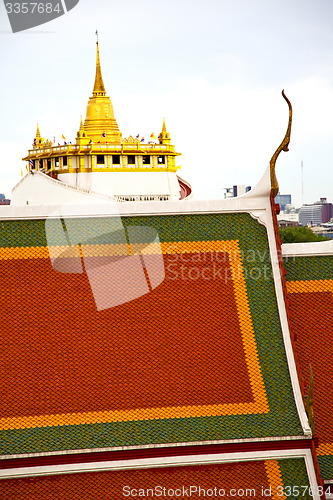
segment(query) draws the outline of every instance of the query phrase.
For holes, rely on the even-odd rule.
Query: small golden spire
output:
[[[80,127],[77,133],[76,140],[76,144],[80,146],[88,144],[90,139],[87,135],[85,130],[82,118],[82,114],[81,116],[80,123]]]
[[[97,40],[96,44],[97,48],[96,65],[96,71],[94,87],[93,92],[93,96],[104,96],[107,94],[106,93],[102,77],[101,70],[99,52],[99,45]]]
[[[271,187],[274,199],[278,193],[279,189],[279,185],[276,176],[275,165],[278,157],[282,150],[286,152],[289,151],[288,146],[289,146],[291,130],[292,120],[292,108],[291,104],[289,100],[286,96],[283,89],[282,91],[282,96],[286,101],[288,105],[289,109],[289,118],[287,130],[284,138],[282,142],[275,152],[271,159],[270,163],[270,167]]]
[[[165,118],[163,118],[163,123],[162,130],[158,137],[160,145],[161,144],[170,144],[171,138],[170,140],[170,136],[166,129],[165,120]]]
[[[39,127],[39,126],[38,122],[37,125],[36,137],[34,141],[34,146],[37,147],[43,146],[44,142],[44,138],[41,138]]]

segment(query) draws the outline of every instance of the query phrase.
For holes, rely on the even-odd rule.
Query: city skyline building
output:
[[[285,210],[287,205],[291,206],[292,200],[291,194],[280,194],[280,191],[275,198],[275,203],[276,203],[280,206],[280,210],[283,211]]]
[[[224,194],[224,199],[232,197],[236,197],[244,194],[250,191],[251,190],[251,186],[239,185],[235,185],[231,188],[224,188],[225,193]]]
[[[10,200],[6,198],[5,194],[1,193],[0,196],[0,205],[8,205],[10,204]]]
[[[302,226],[309,225],[319,225],[329,222],[333,216],[333,204],[327,202],[327,198],[322,197],[319,201],[312,204],[307,204],[302,206],[299,211],[299,221]]]

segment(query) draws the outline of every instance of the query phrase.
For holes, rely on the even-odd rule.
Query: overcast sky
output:
[[[92,92],[95,73],[96,28],[99,32],[101,64],[105,87],[112,100],[117,121],[123,137],[139,134],[147,139],[152,132],[159,134],[164,116],[173,143],[182,155],[178,160],[180,175],[191,183],[198,198],[223,198],[223,188],[237,184],[256,185],[285,134],[288,120],[288,107],[280,95],[283,87],[293,106],[293,123],[289,153],[282,152],[277,163],[277,175],[282,193],[291,193],[296,207],[302,203],[301,160],[304,165],[304,202],[311,203],[324,196],[333,201],[333,0],[167,0],[130,0],[119,2],[108,0],[80,0],[77,6],[63,16],[42,26],[12,35],[4,4],[0,4],[1,103],[0,108],[0,139],[1,143],[0,190],[10,197],[11,188],[21,179],[22,158],[32,144],[38,121],[42,136],[59,142],[62,134],[74,143],[81,116],[85,117],[87,101]]]

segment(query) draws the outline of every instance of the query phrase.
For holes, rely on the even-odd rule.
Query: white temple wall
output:
[[[179,195],[180,189],[176,174],[172,172],[141,172],[125,171],[123,172],[96,172],[60,174],[58,177],[64,183],[94,192],[104,194],[110,196],[114,195],[117,196],[121,195],[136,196],[141,195],[145,196],[152,195],[166,195],[175,200],[179,200]]]

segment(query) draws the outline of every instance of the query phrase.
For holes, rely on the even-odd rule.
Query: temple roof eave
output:
[[[152,156],[161,154],[169,156],[181,156],[182,154],[171,149],[151,148],[147,149],[143,148],[137,149],[136,147],[124,149],[124,144],[106,144],[106,148],[104,143],[93,143],[87,145],[82,148],[82,146],[70,145],[64,150],[58,151],[59,146],[52,147],[53,151],[42,151],[39,149],[35,149],[29,150],[29,154],[21,160],[27,161],[32,158],[47,157],[55,157],[78,154],[80,155],[97,153],[112,154],[111,153],[125,155],[129,154],[146,155]],[[44,149],[50,149],[49,147]]]

